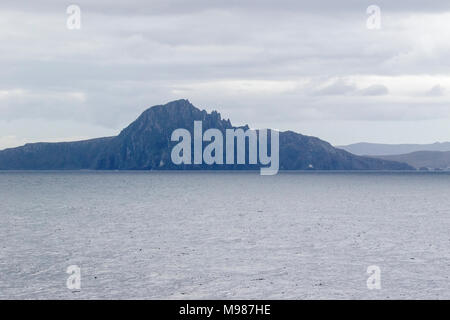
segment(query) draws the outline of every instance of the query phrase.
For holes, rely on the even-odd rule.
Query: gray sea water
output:
[[[420,299],[450,299],[450,175],[446,173],[282,173],[275,176],[261,176],[257,173],[209,172],[0,172],[0,299],[90,299],[94,298],[141,299],[331,299]],[[66,287],[67,269],[71,264],[81,267],[81,290],[71,290]],[[367,266],[375,265],[380,268],[381,289],[369,290],[367,286]]]

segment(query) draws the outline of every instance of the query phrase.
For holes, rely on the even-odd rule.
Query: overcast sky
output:
[[[450,0],[416,1],[315,0],[311,1],[287,0],[224,1],[204,0],[124,1],[120,4],[107,0],[66,2],[59,0],[26,1],[20,0],[1,0],[0,8],[0,149],[38,141],[61,141],[115,135],[148,107],[182,98],[188,99],[196,106],[209,111],[217,110],[236,125],[248,124],[253,128],[268,127],[314,135],[337,145],[363,141],[387,143],[427,143],[450,140]],[[81,30],[69,30],[66,25],[68,15],[65,10],[71,3],[81,7]],[[367,29],[367,7],[373,3],[381,7],[381,30]]]

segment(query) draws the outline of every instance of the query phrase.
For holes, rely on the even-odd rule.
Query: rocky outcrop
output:
[[[177,100],[164,105],[160,105],[152,107],[142,113],[137,120],[132,123],[117,136],[74,142],[50,143],[35,143],[16,148],[7,149],[0,152],[0,170],[77,170],[81,169],[102,170],[172,170],[195,169],[258,169],[260,165],[184,165],[178,166],[173,164],[170,157],[171,150],[176,143],[169,140],[174,129],[183,128],[193,132],[194,121],[202,121],[203,129],[216,128],[223,132],[227,129],[234,128],[229,120],[223,120],[218,112],[208,113],[195,107],[187,100]],[[413,170],[408,164],[393,161],[357,156],[343,150],[335,148],[328,143],[317,138],[303,135],[290,131],[280,132],[280,170]]]

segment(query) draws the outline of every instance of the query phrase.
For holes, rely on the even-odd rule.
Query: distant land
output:
[[[450,170],[450,151],[443,152],[437,151],[418,151],[410,153],[407,154],[395,155],[373,156],[375,157],[388,160],[405,162],[419,170]]]
[[[431,144],[382,144],[361,142],[344,146],[336,146],[336,148],[342,149],[347,151],[356,155],[367,156],[375,156],[394,155],[398,155],[410,153],[418,151],[450,151],[450,142],[438,142]]]
[[[223,133],[228,129],[234,128],[229,120],[222,119],[219,113],[215,111],[208,113],[195,107],[187,100],[183,99],[152,107],[143,112],[134,122],[120,132],[118,136],[73,142],[47,143],[32,143],[21,147],[6,149],[0,152],[0,170],[165,170],[207,169],[224,170],[259,169],[260,165],[176,165],[172,163],[170,156],[172,148],[178,142],[172,142],[170,138],[173,131],[179,128],[185,128],[193,135],[194,121],[202,121],[204,130],[211,128],[217,128]],[[354,155],[344,150],[335,148],[327,142],[315,137],[307,136],[290,131],[286,131],[279,134],[280,155],[280,170],[415,170],[406,163]],[[245,125],[242,129],[249,129]]]

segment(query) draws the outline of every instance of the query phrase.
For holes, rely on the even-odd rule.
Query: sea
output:
[[[210,172],[5,171],[0,173],[0,299],[450,299],[450,172],[282,172],[274,176],[261,176],[258,172]]]

